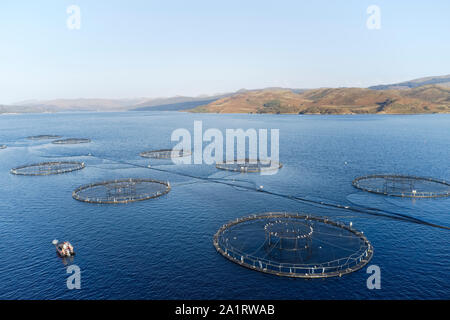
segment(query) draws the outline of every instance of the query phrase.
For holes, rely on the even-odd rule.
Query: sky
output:
[[[52,0],[33,1],[1,0],[0,8],[0,105],[31,99],[78,98],[115,98],[164,97],[178,95],[193,96],[267,87],[311,88],[322,87],[363,87],[384,83],[392,83],[426,76],[450,74],[450,1],[378,0],[293,1],[213,0],[122,1],[110,0]],[[74,20],[74,11],[66,12],[71,5],[79,7],[80,19]],[[373,4],[379,9],[379,16],[366,10]],[[73,28],[78,20],[80,28]]]

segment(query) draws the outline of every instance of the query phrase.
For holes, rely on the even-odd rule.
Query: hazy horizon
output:
[[[250,90],[271,87],[299,88],[340,87],[366,87],[374,85],[395,83],[428,76],[436,76],[450,73],[450,44],[445,38],[446,30],[450,30],[450,20],[446,16],[450,8],[450,2],[437,0],[432,6],[420,1],[348,1],[341,3],[318,1],[311,3],[295,1],[256,1],[216,3],[205,1],[156,3],[138,0],[126,2],[98,0],[94,2],[83,0],[62,1],[57,3],[46,0],[24,4],[13,2],[0,3],[1,38],[1,53],[0,104],[10,104],[30,100],[75,99],[126,99],[210,95],[237,91],[243,88]],[[379,9],[379,29],[370,29],[366,23],[373,15],[368,8],[375,4]],[[68,27],[68,19],[73,24],[73,4],[80,10],[79,29]]]
[[[236,90],[210,93],[193,95],[183,95],[177,94],[170,96],[156,96],[122,97],[107,98],[103,97],[96,96],[88,97],[56,97],[45,99],[32,99],[34,98],[18,101],[14,101],[9,104],[15,105],[19,105],[21,103],[27,103],[45,101],[68,100],[132,100],[153,100],[174,98],[178,97],[195,98],[204,98],[222,95],[225,94],[237,92],[241,90],[248,90],[248,91],[264,89],[272,88],[289,89],[295,89],[308,90],[324,88],[328,88],[328,87],[315,87],[307,88],[278,87],[274,87],[252,88],[240,88]],[[374,83],[370,85],[362,87],[353,86],[355,88],[365,88],[378,85],[391,84],[391,83]],[[406,81],[413,80],[414,79],[402,79],[394,82],[393,83],[398,83]],[[329,87],[330,88],[353,88],[351,87],[337,86],[335,87]],[[434,77],[447,76],[447,74],[441,74],[439,75],[431,75]],[[420,78],[425,78],[429,76],[420,77]]]

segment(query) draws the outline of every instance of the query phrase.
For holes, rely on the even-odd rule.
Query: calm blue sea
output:
[[[8,115],[0,116],[0,143],[9,147],[0,151],[0,299],[342,299],[450,299],[450,231],[388,218],[310,205],[283,198],[115,162],[108,159],[152,166],[173,172],[188,173],[197,176],[249,181],[246,185],[263,185],[265,190],[343,205],[373,207],[405,214],[441,225],[450,226],[450,199],[407,200],[364,193],[353,188],[351,182],[356,176],[379,173],[399,173],[433,177],[450,180],[450,115],[418,115],[404,116],[382,115],[321,116],[273,115],[209,115],[168,112],[131,112],[127,113],[79,113]],[[381,290],[368,290],[366,268],[342,277],[319,280],[287,279],[252,271],[232,263],[215,252],[211,238],[221,225],[238,217],[268,211],[299,211],[332,218],[347,223],[351,221],[356,229],[363,231],[375,248],[371,263],[381,267]],[[210,165],[175,165],[168,161],[139,158],[139,153],[146,150],[172,147],[171,132],[179,127],[193,130],[193,120],[202,120],[204,129],[211,128],[276,128],[280,129],[280,159],[284,166],[275,176],[233,174],[221,171]],[[96,205],[77,202],[70,197],[74,188],[87,183],[124,177],[142,177],[171,181],[173,188],[169,195],[153,200],[125,205]],[[8,170],[19,165],[53,160],[85,161],[87,169],[67,174],[42,177],[13,176]],[[53,239],[70,240],[78,253],[72,262],[81,268],[81,290],[69,290],[66,286],[67,277],[65,261],[58,257],[51,243]],[[53,145],[48,141],[29,141],[26,136],[51,134],[92,139],[92,143],[80,145]]]

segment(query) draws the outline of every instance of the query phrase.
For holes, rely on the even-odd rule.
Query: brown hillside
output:
[[[197,112],[230,113],[290,113],[313,114],[343,114],[366,113],[389,113],[394,114],[423,113],[450,113],[450,88],[431,85],[407,90],[375,90],[360,88],[326,88],[310,90],[300,93],[294,93],[290,90],[252,91],[236,94],[213,102],[207,105],[196,108],[190,111]]]
[[[429,85],[427,86],[420,87],[409,90],[402,91],[402,95],[406,97],[414,98],[439,104],[450,104],[450,87],[441,86],[433,85]]]

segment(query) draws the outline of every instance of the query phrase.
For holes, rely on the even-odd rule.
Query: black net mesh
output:
[[[450,196],[450,184],[444,181],[429,178],[401,175],[372,175],[356,178],[353,182],[353,186],[364,191],[391,196],[401,197],[422,198],[428,198]]]
[[[38,135],[36,136],[31,136],[27,137],[27,139],[32,140],[43,140],[58,139],[62,137],[58,135]]]
[[[134,202],[160,197],[170,191],[170,183],[149,179],[132,179],[126,179],[102,182],[95,183],[78,187],[73,193],[73,198],[80,201],[92,203],[114,204]]]
[[[91,141],[90,139],[82,138],[67,138],[69,139],[64,139],[56,140],[51,143],[55,144],[79,144],[90,143]]]
[[[17,175],[39,176],[65,173],[83,169],[85,166],[85,164],[81,162],[45,162],[42,163],[27,165],[11,169],[11,173]]]
[[[216,168],[223,170],[238,172],[259,172],[277,170],[282,167],[281,163],[275,161],[254,159],[243,159],[237,160],[216,163]]]
[[[219,253],[231,261],[254,270],[283,276],[307,278],[316,278],[338,276],[358,270],[368,263],[373,254],[373,248],[365,236],[351,227],[323,218],[294,213],[276,213],[272,212],[238,219],[221,227],[214,237],[214,245]]]
[[[183,157],[188,156],[192,153],[191,152],[186,150],[177,150],[167,149],[163,149],[161,150],[155,150],[142,152],[141,151],[140,156],[145,158],[162,159],[169,159]]]

